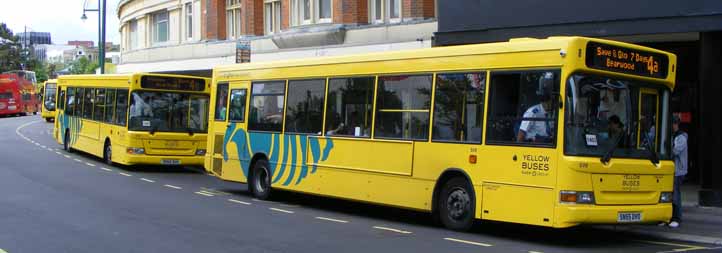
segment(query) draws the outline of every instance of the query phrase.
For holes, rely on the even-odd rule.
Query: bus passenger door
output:
[[[211,99],[212,106],[211,111],[212,114],[210,124],[211,125],[208,137],[209,143],[208,147],[210,156],[209,160],[205,167],[206,171],[219,177],[223,176],[222,171],[222,167],[224,159],[224,145],[225,133],[228,125],[227,114],[229,86],[228,82],[220,82],[215,85],[214,89],[211,90],[214,94]]]

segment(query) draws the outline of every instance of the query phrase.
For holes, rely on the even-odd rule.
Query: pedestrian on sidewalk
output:
[[[687,145],[688,141],[688,134],[679,128],[680,120],[679,116],[674,116],[672,125],[673,137],[672,153],[675,164],[675,173],[673,191],[673,214],[671,222],[669,223],[669,227],[674,228],[679,227],[682,217],[681,183],[682,185],[684,178],[687,173],[688,159],[688,149]]]

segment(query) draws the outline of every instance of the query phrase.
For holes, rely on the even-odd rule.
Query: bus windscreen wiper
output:
[[[158,126],[156,125],[154,125],[149,132],[152,136],[158,129]]]
[[[193,136],[194,134],[193,129],[189,127],[185,127],[186,131],[188,132],[189,136]]]
[[[605,153],[600,159],[601,162],[606,165],[610,160],[612,156],[612,155],[619,143],[619,142],[622,138],[623,135],[624,137],[624,133],[619,133],[621,134],[618,134],[612,144],[613,144]]]
[[[647,141],[645,147],[646,145],[647,150],[650,151],[650,155],[649,158],[652,163],[656,166],[659,162],[659,158],[657,153],[654,149],[651,143],[652,142]]]

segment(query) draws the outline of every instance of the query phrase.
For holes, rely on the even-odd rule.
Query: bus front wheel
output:
[[[70,135],[68,130],[66,130],[65,133],[63,140],[63,149],[68,152],[72,151],[71,150],[70,143]]]
[[[260,159],[253,164],[251,176],[249,182],[249,187],[253,196],[258,199],[262,200],[266,200],[270,198],[271,194],[271,176],[269,168],[269,163],[264,159]]]
[[[468,231],[472,226],[474,221],[475,207],[475,202],[470,183],[465,179],[461,177],[455,177],[445,182],[445,183],[441,191],[440,197],[438,200],[439,218],[444,225],[446,227],[453,230],[462,231]]]

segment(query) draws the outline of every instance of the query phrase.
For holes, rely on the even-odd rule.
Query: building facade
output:
[[[17,35],[20,39],[21,44],[26,45],[50,44],[52,44],[51,35],[49,32],[22,32],[17,34]]]
[[[137,71],[191,73],[209,75],[213,66],[248,61],[252,62],[335,55],[430,47],[433,34],[436,30],[436,0],[120,0],[117,13],[121,26],[121,56],[118,73]]]
[[[95,46],[93,41],[88,41],[72,40],[74,41],[69,41],[68,40],[67,45],[72,46],[83,47],[87,48],[91,48]]]
[[[452,4],[440,5],[438,12],[439,28],[435,36],[435,46],[439,46],[504,41],[517,37],[527,37],[544,38],[549,36],[572,35],[606,38],[640,44],[672,52],[678,55],[677,86],[672,96],[672,111],[682,116],[682,127],[690,133],[689,146],[690,157],[688,183],[700,184],[699,201],[701,205],[722,206],[722,167],[714,159],[722,146],[722,136],[718,127],[722,122],[722,111],[716,95],[722,91],[722,32],[722,2],[711,0],[676,1],[672,0],[641,0],[637,1],[611,0],[600,3],[552,0],[546,1],[524,0],[506,2],[500,1],[457,0]]]

